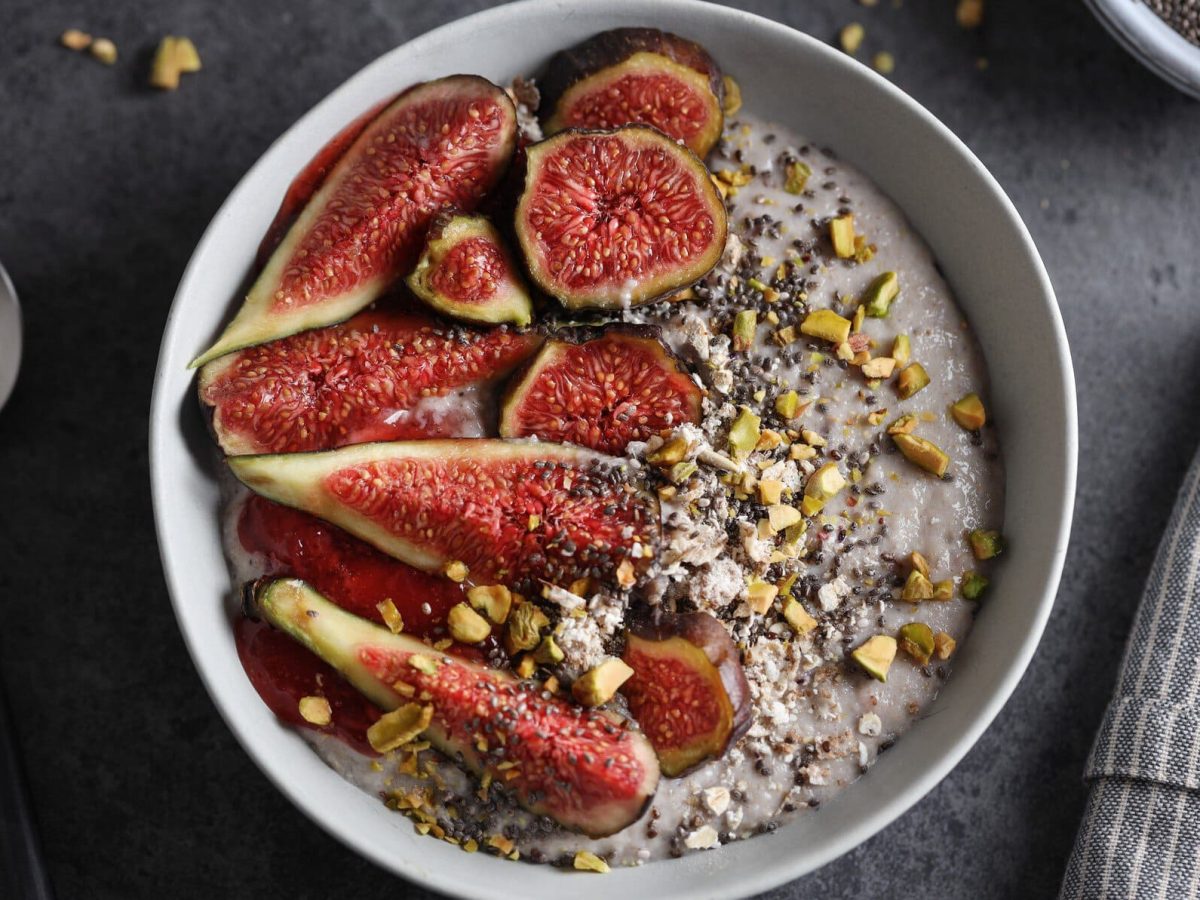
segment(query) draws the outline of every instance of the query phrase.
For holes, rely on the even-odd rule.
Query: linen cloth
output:
[[[1060,900],[1123,898],[1166,900],[1200,897],[1200,454],[1188,474],[1164,534],[1134,622],[1113,699],[1107,710],[1085,769],[1085,779],[1091,783],[1089,798],[1061,890]]]

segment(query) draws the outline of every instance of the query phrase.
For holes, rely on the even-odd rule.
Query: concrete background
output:
[[[151,522],[145,434],[153,366],[168,305],[191,249],[225,195],[268,144],[314,102],[375,56],[433,27],[487,5],[479,0],[446,2],[275,0],[251,3],[4,0],[0,85],[0,252],[26,304],[27,357],[22,379],[0,422],[0,662],[14,709],[53,878],[61,898],[426,896],[358,859],[303,818],[268,784],[226,731],[192,669],[167,604]],[[961,766],[903,819],[841,860],[770,895],[775,898],[1052,896],[1084,802],[1081,767],[1111,688],[1129,622],[1181,474],[1200,437],[1196,387],[1200,356],[1200,108],[1129,60],[1077,2],[995,0],[983,31],[966,34],[954,25],[951,0],[886,0],[868,10],[849,0],[757,0],[746,7],[829,40],[851,19],[867,26],[867,50],[888,49],[898,58],[894,79],[963,137],[1007,189],[1031,229],[1056,284],[1072,345],[1080,392],[1081,464],[1075,532],[1059,599],[1042,647],[1011,702]],[[142,88],[152,47],[165,32],[191,35],[206,67],[169,97]],[[55,46],[58,33],[73,25],[117,40],[123,58],[110,70]]]

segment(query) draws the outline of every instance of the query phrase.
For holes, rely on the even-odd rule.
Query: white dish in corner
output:
[[[927,111],[884,79],[843,54],[793,29],[743,12],[689,0],[574,2],[570,0],[529,0],[474,15],[421,36],[372,63],[327,97],[275,142],[232,192],[200,240],[181,282],[165,330],[155,382],[150,428],[152,487],[160,548],[174,609],[191,655],[217,707],[255,762],[297,806],[334,836],[386,869],[445,893],[474,898],[559,898],[566,884],[578,900],[619,895],[670,898],[729,898],[764,891],[828,863],[890,824],[939,782],[969,750],[1009,697],[1037,646],[1057,589],[1070,528],[1075,484],[1077,434],[1074,382],[1064,330],[1049,279],[1028,233],[1004,192],[971,152]],[[217,487],[188,362],[220,328],[289,181],[331,136],[363,111],[411,83],[457,72],[479,73],[499,83],[535,71],[553,52],[605,28],[650,24],[698,40],[740,84],[748,108],[833,148],[891,195],[932,248],[987,354],[1007,468],[1007,533],[1012,547],[950,678],[928,716],[913,726],[865,777],[820,811],[800,816],[773,835],[601,877],[569,876],[547,866],[518,865],[416,835],[410,823],[338,776],[260,701],[238,661],[233,638],[231,588],[220,542]]]

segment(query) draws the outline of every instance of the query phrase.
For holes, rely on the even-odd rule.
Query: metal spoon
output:
[[[5,269],[0,264],[0,409],[4,406],[12,391],[16,381],[22,353],[22,327],[20,307],[14,287]]]
[[[52,900],[53,892],[40,850],[40,843],[31,809],[22,765],[6,697],[0,684],[0,889],[2,896],[29,898],[33,900]],[[16,293],[8,274],[0,264],[0,409],[4,406],[14,387],[21,359],[22,339],[21,315]]]

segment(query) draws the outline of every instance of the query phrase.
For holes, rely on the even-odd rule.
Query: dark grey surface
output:
[[[4,0],[0,70],[0,253],[26,303],[27,355],[22,381],[0,421],[0,651],[54,879],[61,897],[423,896],[342,848],[293,809],[255,768],[220,721],[192,668],[169,611],[151,523],[145,438],[148,401],[161,326],[189,252],[227,192],[274,137],[342,80],[389,48],[486,3],[278,0],[246,4]],[[912,0],[865,10],[848,0],[759,0],[748,7],[828,39],[853,18],[868,26],[867,47],[896,53],[895,80],[963,137],[1004,185],[1032,230],[1059,293],[1079,379],[1082,448],[1076,527],[1058,604],[1034,664],[1002,714],[959,768],[903,819],[844,858],[770,897],[1047,897],[1055,891],[1084,801],[1081,767],[1113,681],[1127,627],[1179,479],[1200,435],[1196,388],[1200,358],[1200,106],[1155,80],[1121,52],[1077,3],[1022,0],[993,1],[986,29],[969,35],[954,27],[949,0]],[[151,47],[168,31],[194,37],[207,67],[171,96],[142,89]],[[115,38],[124,58],[111,70],[55,46],[57,34],[70,25]]]

